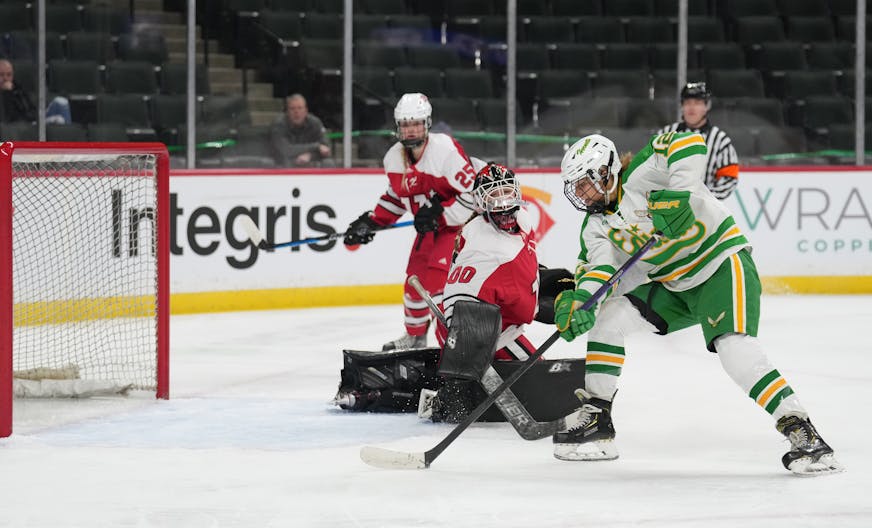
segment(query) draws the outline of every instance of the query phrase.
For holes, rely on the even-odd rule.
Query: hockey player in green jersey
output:
[[[565,195],[577,209],[587,213],[581,227],[579,260],[575,275],[576,289],[562,292],[555,300],[555,321],[562,338],[570,341],[588,332],[585,389],[577,391],[582,403],[580,418],[554,436],[554,456],[562,460],[610,460],[618,457],[611,417],[612,401],[625,356],[624,337],[632,332],[653,332],[663,335],[700,323],[708,350],[717,353],[723,368],[736,384],[776,421],[776,429],[791,441],[791,450],[781,459],[786,469],[804,475],[831,473],[842,469],[784,377],[770,364],[757,338],[761,289],[749,242],[735,223],[728,209],[707,190],[700,175],[705,171],[706,145],[701,135],[691,132],[669,132],[652,138],[637,155],[620,158],[613,142],[600,134],[584,137],[569,148],[560,164]],[[588,311],[579,310],[583,303],[638,249],[653,235],[661,239],[635,266],[636,276],[625,276],[609,297]]]

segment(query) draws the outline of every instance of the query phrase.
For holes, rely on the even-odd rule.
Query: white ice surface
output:
[[[562,462],[552,458],[550,439],[525,442],[506,424],[474,424],[425,471],[378,470],[365,465],[357,458],[361,445],[373,445],[407,451],[429,450],[451,430],[450,425],[421,422],[413,415],[350,414],[329,405],[339,379],[342,349],[375,349],[401,332],[401,306],[388,306],[175,316],[172,320],[171,400],[158,402],[145,395],[82,401],[21,401],[15,403],[15,434],[0,443],[0,526],[29,527],[504,527],[872,527],[872,348],[868,331],[872,325],[872,296],[766,296],[764,300],[760,337],[774,365],[785,375],[848,471],[839,475],[804,479],[790,475],[779,462],[788,445],[774,429],[772,420],[735,386],[704,346],[698,327],[666,337],[640,336],[627,340],[627,357],[614,412],[620,458],[612,462]],[[583,355],[584,339],[575,344],[557,343],[546,357]],[[552,329],[536,323],[528,333],[537,344],[543,342]]]

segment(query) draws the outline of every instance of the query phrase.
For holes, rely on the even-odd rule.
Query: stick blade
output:
[[[248,237],[254,244],[256,246],[260,247],[265,238],[255,223],[249,216],[241,215],[236,220],[243,229]]]
[[[414,453],[395,451],[377,447],[365,446],[360,449],[360,457],[363,462],[371,466],[384,469],[425,469],[429,467],[429,463],[426,462],[425,453]]]

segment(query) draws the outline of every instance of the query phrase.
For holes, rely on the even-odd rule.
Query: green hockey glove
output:
[[[581,307],[592,295],[585,290],[565,290],[558,295],[555,301],[555,323],[562,338],[567,341],[571,341],[589,331],[594,325],[596,318],[595,309],[580,311]]]
[[[672,239],[679,238],[692,226],[696,218],[689,202],[690,196],[690,191],[662,190],[650,192],[648,199],[648,211],[656,230],[660,231],[667,238]]]

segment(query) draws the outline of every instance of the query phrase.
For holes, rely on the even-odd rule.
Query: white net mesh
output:
[[[27,378],[34,372],[47,372],[49,377],[62,377],[64,372],[75,372],[76,379],[104,381],[137,389],[152,390],[156,389],[157,355],[156,297],[157,293],[157,261],[155,251],[155,218],[157,190],[156,156],[152,154],[86,155],[18,155],[13,155],[13,256],[14,324],[13,371]]]

